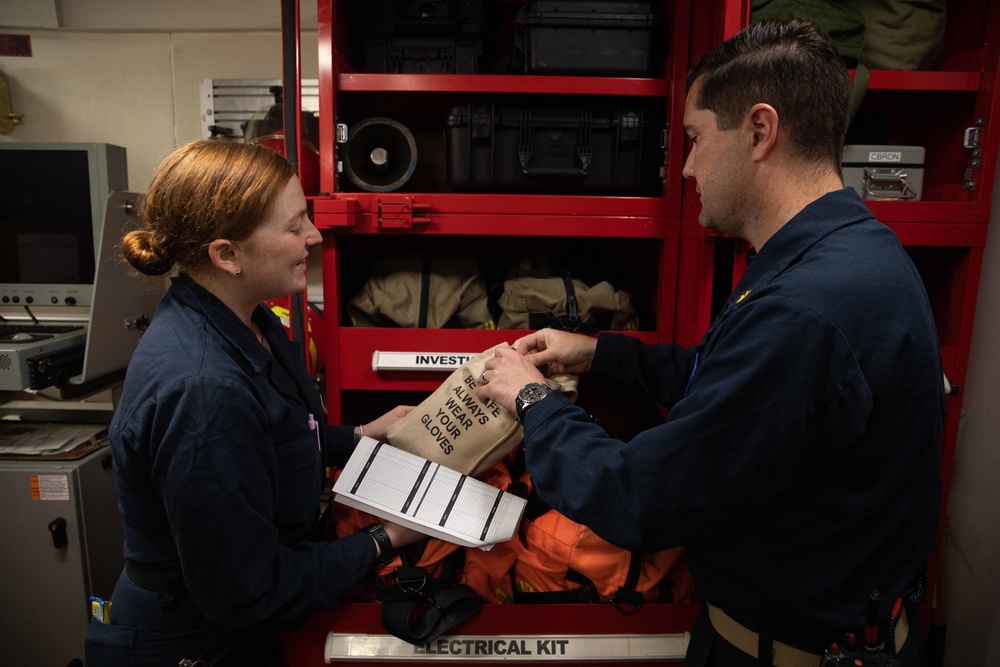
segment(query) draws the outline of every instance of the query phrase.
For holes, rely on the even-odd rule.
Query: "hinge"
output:
[[[986,117],[980,117],[976,119],[976,126],[965,129],[963,144],[964,147],[972,151],[968,165],[963,178],[962,188],[971,192],[975,189],[975,172],[981,165],[981,161],[982,151],[980,147],[981,133],[982,128],[986,125]]]
[[[669,153],[667,149],[669,132],[669,124],[668,122],[661,131],[660,138],[660,148],[663,152],[663,162],[659,168],[659,176],[662,181],[666,181],[667,171],[667,166],[669,163]]]

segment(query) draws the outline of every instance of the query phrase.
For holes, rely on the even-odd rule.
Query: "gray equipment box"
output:
[[[843,176],[845,185],[853,187],[864,200],[921,200],[925,153],[924,146],[845,145],[843,157]]]
[[[0,594],[5,606],[5,620],[0,625],[0,644],[6,665],[67,665],[84,659],[85,638],[91,613],[89,595],[109,599],[124,565],[122,520],[118,512],[118,495],[111,470],[110,449],[104,446],[78,460],[0,460],[0,528],[4,537],[0,541]],[[66,540],[56,545],[61,534]]]

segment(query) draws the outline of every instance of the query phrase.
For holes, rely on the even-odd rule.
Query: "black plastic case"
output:
[[[653,35],[660,25],[660,16],[652,10],[651,2],[602,0],[533,0],[518,12],[516,19],[516,50],[522,54],[525,72],[531,74],[645,77],[657,76],[660,69],[660,48]]]
[[[664,157],[658,141],[648,136],[652,132],[656,137],[662,129],[662,120],[655,120],[648,104],[586,101],[561,106],[503,105],[476,103],[451,107],[448,112],[446,135],[448,181],[452,190],[472,192],[516,192],[554,194],[639,195],[655,196],[663,189],[659,171]]]
[[[434,74],[478,74],[482,54],[482,42],[477,39],[425,38],[389,38],[387,39],[369,39],[365,45],[365,71],[371,73]]]
[[[376,33],[412,36],[447,35],[478,35],[482,33],[484,25],[484,13],[483,0],[367,0],[370,14],[370,26]]]

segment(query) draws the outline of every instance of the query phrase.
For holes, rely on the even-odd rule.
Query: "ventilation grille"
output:
[[[281,79],[203,79],[200,88],[202,139],[212,137],[212,125],[232,130],[234,138],[241,140],[244,136],[243,129],[254,113],[263,108],[274,104],[274,97],[269,88],[282,84]],[[318,114],[319,110],[318,79],[305,79],[301,81],[302,89],[301,93],[303,111]]]

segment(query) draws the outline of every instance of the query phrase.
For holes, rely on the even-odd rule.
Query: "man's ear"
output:
[[[778,128],[778,113],[770,104],[758,103],[752,107],[748,115],[748,120],[753,137],[752,152],[754,159],[760,160],[765,158],[773,150],[777,140]]]
[[[240,263],[241,257],[239,246],[232,242],[226,239],[216,239],[209,244],[208,249],[209,256],[213,265],[219,269],[233,276],[239,275],[241,271]]]

